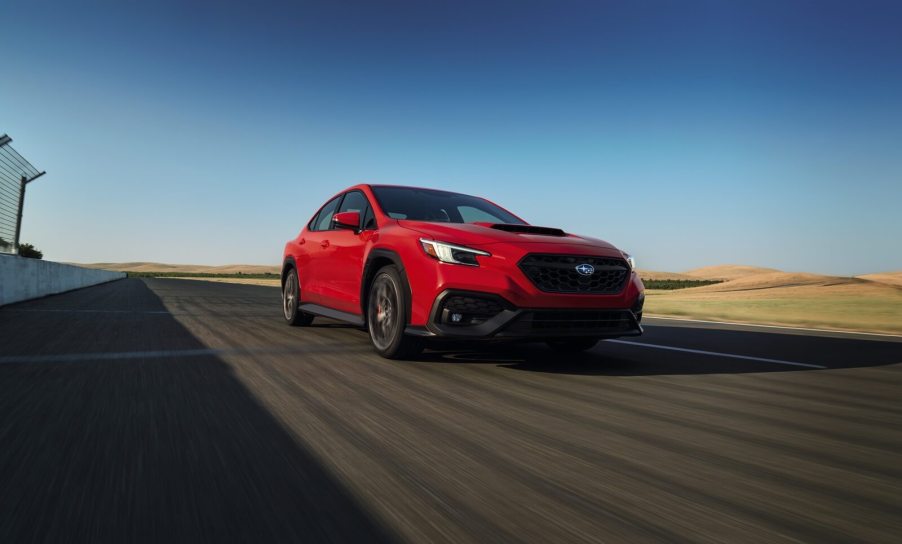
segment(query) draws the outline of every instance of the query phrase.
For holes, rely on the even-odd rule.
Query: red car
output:
[[[338,194],[323,205],[298,235],[286,244],[281,275],[284,317],[290,325],[310,325],[316,315],[337,319],[367,328],[376,351],[386,358],[409,358],[419,353],[429,338],[545,341],[554,349],[573,352],[589,349],[601,339],[640,334],[644,289],[630,256],[601,240],[569,234],[560,229],[534,226],[486,199],[433,189],[379,185],[357,185]]]

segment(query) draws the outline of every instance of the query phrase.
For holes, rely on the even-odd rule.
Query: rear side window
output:
[[[331,200],[325,205],[311,222],[308,228],[312,231],[319,231],[330,230],[332,227],[331,221],[339,204],[342,195],[339,195]]]

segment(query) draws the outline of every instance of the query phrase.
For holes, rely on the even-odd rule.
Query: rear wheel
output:
[[[407,310],[408,306],[407,293],[402,287],[401,275],[395,266],[389,265],[379,270],[370,287],[367,308],[367,325],[374,348],[381,356],[391,359],[404,359],[414,357],[424,349],[421,340],[404,334],[404,329],[408,321]]]
[[[310,325],[313,321],[314,315],[299,310],[299,284],[296,270],[291,269],[288,274],[285,281],[282,294],[283,312],[284,317],[289,325],[296,326],[305,326]]]
[[[595,338],[574,338],[570,339],[564,339],[549,341],[546,344],[554,350],[563,353],[578,353],[586,351],[592,348],[598,343],[599,339]]]

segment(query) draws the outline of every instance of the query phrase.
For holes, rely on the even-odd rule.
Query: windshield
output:
[[[379,204],[384,212],[392,218],[434,222],[459,223],[487,222],[492,223],[525,224],[524,222],[505,210],[481,198],[456,193],[434,190],[403,187],[375,186],[372,189]]]

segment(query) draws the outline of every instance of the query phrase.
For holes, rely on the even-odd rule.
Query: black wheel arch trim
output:
[[[297,266],[295,258],[290,255],[284,258],[282,267],[281,276],[281,287],[284,289],[285,280],[289,269],[293,268],[293,269],[297,270]]]
[[[385,248],[373,248],[368,255],[364,265],[361,283],[360,292],[361,315],[366,316],[370,286],[375,276],[376,269],[373,268],[374,264],[377,259],[388,259],[397,267],[402,283],[402,287],[406,293],[406,309],[407,322],[405,326],[409,324],[412,310],[412,291],[407,276],[403,261],[398,253],[393,250]]]

